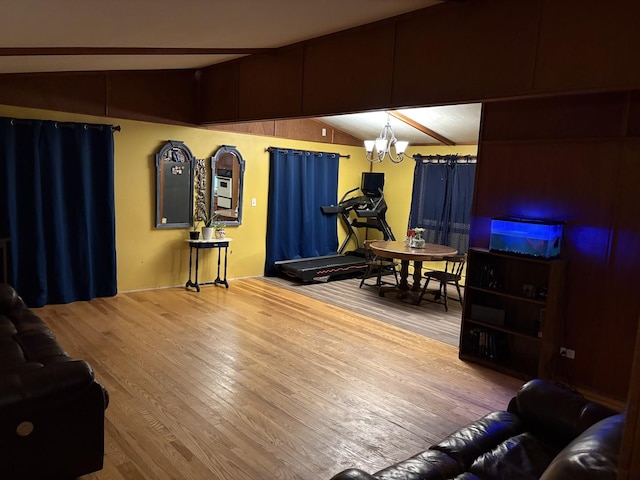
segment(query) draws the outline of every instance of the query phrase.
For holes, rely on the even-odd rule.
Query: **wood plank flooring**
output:
[[[392,292],[386,293],[385,297],[380,297],[376,287],[368,286],[359,287],[361,280],[357,278],[353,278],[322,283],[302,283],[279,277],[264,277],[264,280],[342,308],[397,326],[456,347],[459,343],[460,328],[462,315],[462,308],[455,287],[450,286],[448,290],[448,312],[442,304],[431,302],[426,299],[433,299],[433,295],[427,293],[420,305],[413,305],[408,299],[401,300]],[[375,277],[367,280],[369,284],[375,284]],[[436,286],[435,282],[431,282],[430,289]],[[384,278],[391,280],[391,276]]]
[[[70,355],[90,361],[99,380],[109,389],[111,400],[105,419],[105,469],[82,479],[172,479],[261,480],[274,479],[327,480],[338,471],[354,466],[373,472],[422,450],[457,428],[494,409],[504,408],[521,381],[457,360],[457,348],[254,278],[232,281],[229,290],[210,285],[197,294],[180,288],[122,294],[115,297],[33,309],[48,323]]]

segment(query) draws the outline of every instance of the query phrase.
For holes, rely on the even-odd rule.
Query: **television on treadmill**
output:
[[[384,182],[384,173],[362,172],[361,190],[364,195],[371,197],[379,197],[380,195],[379,190],[383,190]]]

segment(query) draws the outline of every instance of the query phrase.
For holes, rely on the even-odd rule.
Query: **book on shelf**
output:
[[[481,328],[471,328],[470,333],[472,340],[472,353],[479,357],[497,361],[503,361],[509,359],[509,351],[507,335],[502,332]]]

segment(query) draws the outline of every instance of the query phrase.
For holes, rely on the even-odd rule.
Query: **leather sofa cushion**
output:
[[[7,370],[12,370],[18,366],[25,364],[27,361],[24,355],[24,353],[20,345],[11,337],[0,337],[0,372]]]
[[[461,428],[430,448],[445,453],[457,461],[463,470],[467,470],[475,460],[483,453],[491,450],[509,438],[525,431],[524,425],[520,419],[511,412],[503,411],[493,412],[470,424]]]
[[[556,456],[539,480],[615,480],[617,475],[617,467],[621,442],[625,419],[624,414],[618,414],[600,421],[589,428],[574,440]]]
[[[46,323],[32,311],[26,307],[22,301],[13,290],[7,291],[4,285],[0,287],[0,369],[13,371],[32,367],[31,362],[43,364],[68,360],[68,355],[58,342],[55,336]]]
[[[26,333],[20,333],[15,336],[15,341],[19,343],[24,352],[25,357],[29,360],[34,361],[38,361],[44,363],[48,363],[61,360],[60,356],[66,359],[68,356],[66,352],[57,341],[53,332],[46,330],[41,331],[34,331]]]
[[[6,315],[0,314],[0,337],[9,337],[18,333],[13,322]]]
[[[436,450],[428,450],[378,472],[373,476],[379,480],[438,480],[452,478],[459,474],[463,471],[459,464],[454,460],[444,453]]]
[[[491,450],[484,453],[477,458],[468,470],[480,478],[488,478],[496,480],[537,480],[557,454],[558,451],[530,433],[526,432],[515,436],[504,441]]]
[[[591,402],[577,393],[573,394],[565,389],[554,384],[537,379],[526,383],[516,394],[517,413],[525,421],[528,430],[560,449],[594,423],[617,412],[595,403]]]
[[[354,468],[350,468],[339,473],[333,476],[331,480],[376,480],[376,477],[362,470]]]

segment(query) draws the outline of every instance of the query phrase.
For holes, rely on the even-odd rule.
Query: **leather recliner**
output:
[[[96,381],[92,368],[86,361],[74,359],[68,356],[44,321],[28,308],[12,287],[0,283],[0,478],[13,480],[50,479],[69,479],[99,470],[103,467],[104,449],[104,414],[109,399],[107,391]]]

